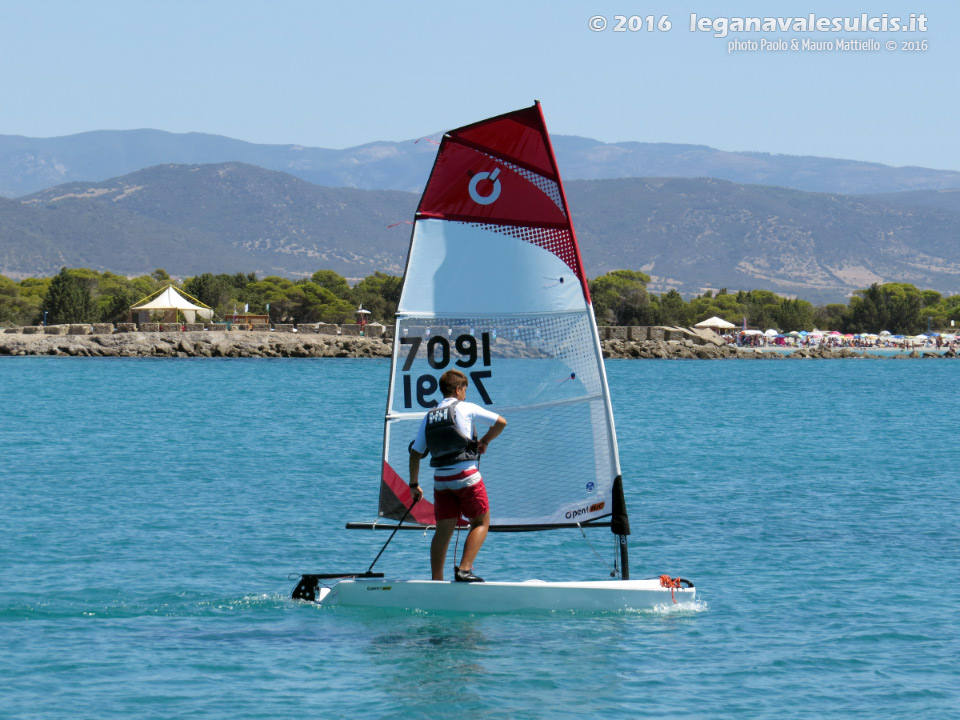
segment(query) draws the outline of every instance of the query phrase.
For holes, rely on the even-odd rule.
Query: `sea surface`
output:
[[[344,521],[375,519],[388,362],[375,360],[107,359],[29,357],[0,359],[0,718],[434,718],[679,717],[716,718],[960,718],[960,504],[958,438],[960,364],[941,360],[723,361],[608,361],[631,526],[632,577],[679,575],[695,581],[702,601],[695,609],[603,614],[478,615],[323,608],[288,600],[297,573],[365,570],[388,534],[345,530]],[[577,531],[490,536],[477,562],[478,573],[492,579],[587,579],[605,577],[606,567]],[[404,531],[389,545],[376,570],[426,577],[429,536]],[[604,562],[613,558],[612,535],[597,529],[587,535]]]

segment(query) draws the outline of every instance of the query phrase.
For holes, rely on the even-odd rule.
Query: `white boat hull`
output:
[[[670,589],[662,587],[658,578],[653,579],[580,582],[546,582],[535,580],[520,582],[459,583],[447,581],[368,579],[352,579],[339,581],[331,588],[320,588],[317,601],[324,606],[351,606],[440,611],[493,613],[527,611],[612,611],[652,609],[677,604],[692,604],[695,600],[695,588]]]

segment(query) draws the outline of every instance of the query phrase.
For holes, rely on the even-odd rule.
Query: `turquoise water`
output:
[[[960,497],[956,471],[957,365],[946,361],[713,362],[611,361],[608,365],[632,526],[631,561],[634,576],[679,575],[695,580],[704,603],[697,611],[591,615],[468,616],[315,607],[291,602],[289,573],[365,569],[387,536],[343,529],[344,521],[374,519],[388,362],[365,360],[196,360],[0,358],[0,445],[3,455],[0,548],[0,718],[114,718],[443,717],[455,712],[481,718],[633,717],[956,717],[960,706],[960,530]],[[490,536],[476,565],[487,578],[600,578],[606,569],[576,531]],[[400,533],[376,567],[389,573],[426,575],[429,536]],[[613,554],[611,535],[594,530],[589,538],[607,561]]]

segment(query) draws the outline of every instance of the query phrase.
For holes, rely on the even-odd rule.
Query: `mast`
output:
[[[613,515],[611,521],[611,531],[618,537],[618,541],[620,553],[621,579],[629,580],[629,565],[627,537],[630,533],[630,529],[622,486],[622,478],[619,474],[613,484]]]

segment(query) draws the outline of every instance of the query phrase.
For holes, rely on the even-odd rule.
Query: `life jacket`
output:
[[[476,460],[480,458],[475,429],[473,437],[465,436],[458,426],[455,419],[455,410],[459,400],[440,408],[431,409],[427,414],[427,423],[425,429],[427,447],[431,455],[430,467],[445,467],[459,462]]]

